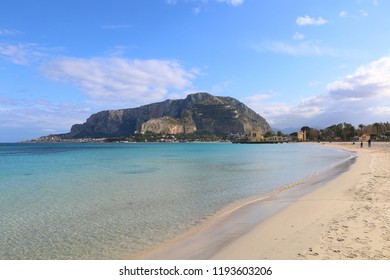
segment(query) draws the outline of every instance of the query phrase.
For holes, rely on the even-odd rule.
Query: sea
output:
[[[14,144],[0,144],[0,259],[31,259],[35,260],[68,259],[125,259],[156,247],[202,224],[231,205],[270,193],[312,178],[323,172],[336,172],[353,158],[349,152],[314,144],[255,144],[251,145],[224,143],[18,143]]]

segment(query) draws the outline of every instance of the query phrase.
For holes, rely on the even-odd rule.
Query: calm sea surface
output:
[[[210,144],[203,143],[189,144],[0,144],[0,259],[113,259],[124,258],[141,251],[155,246],[197,225],[231,203],[258,195],[300,180],[350,157],[350,153],[314,145],[289,144],[267,145],[235,145],[226,143]]]

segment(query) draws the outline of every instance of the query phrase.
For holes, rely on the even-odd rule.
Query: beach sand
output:
[[[247,233],[237,238],[214,254],[210,259],[269,259],[274,260],[321,259],[342,260],[355,259],[390,259],[390,143],[373,142],[371,148],[367,148],[367,142],[362,149],[359,142],[352,146],[352,143],[326,143],[322,145],[335,147],[358,152],[359,156],[354,164],[345,172],[328,182],[323,186],[303,196],[276,214],[261,223]]]

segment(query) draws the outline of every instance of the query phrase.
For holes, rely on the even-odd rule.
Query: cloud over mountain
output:
[[[93,104],[110,104],[115,105],[120,104],[123,106],[127,103],[132,105],[137,104],[141,105],[152,101],[164,99],[170,90],[183,90],[192,87],[192,80],[196,77],[197,71],[193,69],[187,71],[179,62],[170,60],[158,60],[154,59],[146,60],[118,58],[77,58],[65,57],[52,60],[44,64],[41,68],[42,72],[46,77],[55,81],[61,81],[71,83],[82,90],[90,99]]]

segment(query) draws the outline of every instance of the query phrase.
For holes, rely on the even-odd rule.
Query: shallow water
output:
[[[350,157],[350,153],[334,149],[324,148],[317,145],[284,144],[274,145],[234,145],[226,143],[159,144],[0,144],[0,259],[114,259],[123,258],[153,247],[200,223],[232,203],[268,192],[284,185],[298,181]]]

